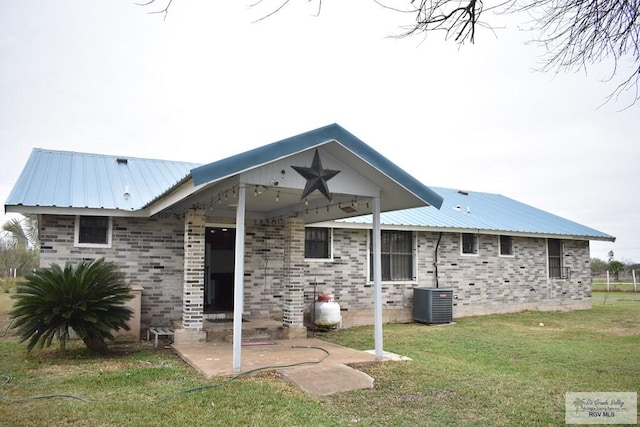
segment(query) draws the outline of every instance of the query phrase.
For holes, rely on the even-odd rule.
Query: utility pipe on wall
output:
[[[438,251],[439,247],[442,237],[443,233],[441,231],[439,234],[434,253],[434,268],[435,276],[436,288],[439,288],[438,266]]]

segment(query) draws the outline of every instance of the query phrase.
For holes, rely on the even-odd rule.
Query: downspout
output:
[[[443,233],[441,231],[439,234],[435,249],[434,258],[434,270],[435,274],[436,288],[439,288],[438,267],[438,252],[439,244],[440,244]]]

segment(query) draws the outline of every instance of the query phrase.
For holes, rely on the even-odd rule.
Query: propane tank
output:
[[[325,327],[337,327],[341,322],[340,305],[334,301],[334,295],[327,293],[321,293],[318,297],[314,307],[315,315],[314,323],[318,326]]]

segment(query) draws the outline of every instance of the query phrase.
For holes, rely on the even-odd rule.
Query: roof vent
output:
[[[116,163],[119,165],[127,165],[128,163],[128,159],[124,158],[116,158]]]

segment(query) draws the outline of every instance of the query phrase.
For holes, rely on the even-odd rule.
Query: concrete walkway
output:
[[[349,365],[376,362],[373,352],[359,351],[317,339],[309,339],[248,342],[242,346],[241,371],[240,375],[248,375],[263,371],[276,371],[285,379],[297,385],[306,392],[320,396],[357,389],[373,388],[374,379]],[[208,342],[195,344],[173,344],[172,348],[181,358],[208,379],[219,376],[233,376],[233,353],[231,344],[219,342]],[[384,360],[409,360],[390,353],[385,353]]]

